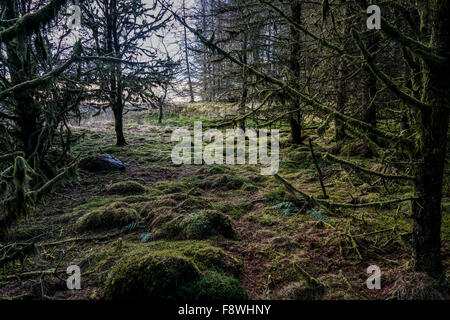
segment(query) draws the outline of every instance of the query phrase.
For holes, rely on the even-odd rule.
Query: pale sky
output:
[[[163,41],[171,57],[174,58],[182,59],[183,57],[179,56],[180,48],[184,47],[184,40],[182,34],[183,29],[177,21],[172,21],[173,28],[169,31],[165,30],[160,34],[164,36],[164,40],[154,35],[147,40],[149,47],[160,48],[164,51],[163,47],[162,42]],[[174,11],[179,11],[182,7],[182,0],[172,0],[173,6]],[[187,9],[191,8],[194,4],[194,0],[185,0],[185,5]],[[143,0],[150,5],[152,6],[153,0]],[[193,35],[188,32],[188,37],[192,39]]]

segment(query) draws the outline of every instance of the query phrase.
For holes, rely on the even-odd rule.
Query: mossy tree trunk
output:
[[[347,70],[344,58],[339,56],[338,72],[337,77],[338,77],[336,91],[337,89],[336,98],[336,110],[340,112],[344,112],[345,107],[347,100],[347,86],[346,84]],[[342,141],[346,136],[345,129],[342,123],[334,119],[334,141]],[[348,33],[348,23],[344,22],[342,25],[341,36],[344,42],[342,44],[343,49],[345,49],[345,38]],[[347,16],[348,14],[348,8],[345,4],[344,9],[344,15]],[[345,0],[341,0],[340,4],[344,5]]]
[[[291,86],[294,88],[299,89],[301,70],[300,62],[301,56],[301,35],[292,25],[290,28],[290,39],[291,43],[290,50],[290,61],[289,61],[291,76]],[[300,106],[300,99],[297,97],[292,97],[290,103],[291,112],[289,117],[291,140],[293,144],[302,144],[302,130]],[[302,6],[301,1],[295,0],[291,2],[291,9],[292,19],[298,23],[302,23],[301,19],[302,11]]]
[[[21,144],[20,148],[24,151],[26,157],[30,156],[34,151],[36,147],[39,134],[38,120],[40,113],[40,109],[35,103],[34,99],[35,89],[25,89],[27,90],[16,91],[12,94],[15,102],[14,107],[14,113],[17,118],[16,122],[19,141]],[[27,49],[29,43],[29,37],[25,34],[18,34],[18,37],[6,43],[7,59],[8,69],[10,73],[11,83],[12,86],[20,84],[33,78],[31,61],[31,57]],[[19,18],[17,2],[9,0],[5,4],[5,19],[12,20]]]
[[[429,24],[432,30],[430,45],[432,52],[446,59],[445,63],[431,60],[423,61],[423,83],[422,100],[433,107],[420,111],[419,116],[419,121],[420,138],[417,152],[418,168],[416,175],[415,190],[418,200],[413,202],[412,211],[414,223],[413,228],[413,259],[415,271],[425,272],[435,277],[442,277],[443,269],[441,255],[441,203],[444,167],[447,148],[447,139],[449,122],[450,96],[450,2],[446,0],[435,0],[429,2],[430,18]]]
[[[336,101],[336,107],[337,111],[342,112],[344,111],[345,106],[347,99],[345,78],[346,76],[346,70],[345,63],[342,58],[338,67],[338,81]],[[343,124],[335,119],[334,122],[334,141],[342,141],[346,136],[345,130]]]
[[[378,109],[376,100],[377,90],[377,79],[375,75],[368,70],[363,79],[363,98],[362,100],[363,108],[361,116],[361,120],[369,124],[375,128],[377,124],[377,111]],[[374,54],[378,47],[379,40],[379,36],[377,32],[370,32],[366,44],[369,53]],[[368,138],[374,142],[377,142],[377,135],[369,133]],[[368,157],[374,156],[369,147],[369,152],[365,155]]]
[[[241,95],[240,100],[239,109],[242,114],[246,114],[246,108],[248,97],[248,76],[245,68],[242,68],[242,82]],[[248,64],[248,56],[247,52],[248,48],[248,35],[246,31],[244,31],[243,34],[241,53],[242,60],[244,64]],[[240,121],[239,126],[242,130],[245,130],[246,126],[246,120],[245,118]]]

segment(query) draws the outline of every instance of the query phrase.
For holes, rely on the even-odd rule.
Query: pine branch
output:
[[[414,97],[409,95],[400,89],[386,74],[376,67],[373,57],[368,51],[365,47],[355,29],[352,29],[351,33],[365,60],[368,65],[371,72],[373,74],[385,84],[396,96],[410,105],[422,110],[426,109],[430,109],[432,106],[422,102]]]
[[[74,50],[71,57],[64,64],[59,67],[40,77],[30,80],[23,82],[5,90],[0,92],[0,98],[11,94],[14,92],[38,87],[46,84],[51,81],[56,77],[60,75],[76,61],[81,53],[81,44],[78,42],[75,46]]]
[[[338,158],[328,153],[324,153],[322,158],[326,159],[345,165],[358,170],[365,173],[383,178],[394,180],[409,180],[413,181],[416,179],[412,176],[404,175],[394,175],[386,174],[375,171],[369,169],[359,165],[359,164],[341,159]]]
[[[17,156],[24,156],[24,152],[20,151],[16,152],[14,152],[9,154],[1,155],[0,157],[0,161],[15,160],[13,159]]]

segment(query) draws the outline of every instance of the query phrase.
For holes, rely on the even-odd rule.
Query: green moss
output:
[[[178,193],[183,193],[188,192],[189,187],[187,186],[185,182],[181,181],[163,181],[155,183],[151,188],[149,192],[153,195],[164,195]]]
[[[220,300],[220,301],[227,300],[248,300],[248,295],[244,290],[240,282],[236,279],[226,275],[215,272],[208,272],[199,281],[193,282],[191,286],[187,288],[187,293],[195,299],[198,300],[211,300],[215,301]]]
[[[211,233],[210,226],[209,222],[205,216],[195,213],[189,215],[189,217],[182,222],[182,226],[186,239],[203,239],[208,237]]]
[[[136,220],[137,218],[137,214],[135,210],[131,208],[128,204],[121,202],[116,202],[107,206],[91,212],[86,214],[77,220],[73,228],[78,232],[82,232],[92,230],[99,230],[122,227]]]
[[[230,171],[229,170],[229,169],[225,167],[216,165],[210,165],[212,166],[207,166],[200,169],[199,173],[202,174],[213,175],[220,174],[224,174]]]
[[[220,248],[212,246],[208,242],[191,240],[189,241],[158,241],[150,243],[147,246],[149,250],[156,250],[185,256],[193,260],[201,271],[229,271],[236,273],[240,267],[237,262],[230,255]]]
[[[269,177],[258,174],[257,174],[250,172],[246,172],[248,173],[244,173],[243,176],[244,178],[252,183],[262,183],[266,181],[267,181],[268,178]]]
[[[287,200],[287,195],[285,190],[283,189],[275,189],[277,190],[272,190],[264,194],[263,198],[267,201],[274,202],[279,203],[277,202],[282,202]]]
[[[11,231],[6,235],[5,240],[9,241],[28,240],[45,234],[50,237],[55,230],[55,229],[59,229],[57,225],[50,225],[52,226],[38,224],[28,225],[19,224],[18,226],[13,227]]]
[[[218,174],[220,175],[215,175],[208,177],[204,179],[198,183],[198,187],[205,190],[211,190],[215,189],[220,190],[236,190],[241,188],[245,181],[244,179],[240,177],[227,174]]]
[[[120,199],[121,202],[124,202],[130,204],[142,203],[146,202],[150,200],[150,197],[149,197],[145,195],[133,195],[131,196],[127,196],[123,198]]]
[[[165,212],[168,214],[176,211],[175,209],[180,205],[172,196],[168,196],[164,197],[155,198],[152,200],[147,199],[147,200],[136,205],[138,213],[141,217],[148,218],[148,220],[151,220],[160,213],[165,213],[160,209],[165,208]]]
[[[115,183],[108,187],[107,190],[109,194],[126,195],[133,195],[142,194],[147,192],[147,190],[144,186],[139,183],[135,181],[125,181],[121,182]]]
[[[218,212],[213,210],[205,210],[195,213],[189,215],[181,221],[180,226],[183,231],[184,235],[186,239],[205,239],[211,236],[220,235],[226,238],[233,239],[236,237],[233,227],[229,218]]]
[[[112,154],[117,153],[119,153],[124,150],[123,149],[119,147],[115,146],[108,146],[110,147],[102,148],[102,153]],[[91,136],[91,138],[94,138],[94,136]]]
[[[363,156],[367,154],[369,150],[367,146],[361,141],[352,141],[340,148],[340,154],[344,156]]]
[[[243,216],[253,208],[253,204],[250,202],[242,202],[244,203],[234,204],[223,204],[215,205],[214,208],[224,213],[225,214],[229,215],[235,219],[239,219]]]
[[[121,258],[133,251],[148,252],[157,252],[185,257],[191,259],[201,271],[208,271],[229,272],[233,274],[239,274],[243,264],[222,249],[214,246],[204,241],[188,240],[190,241],[165,241],[163,240],[146,243],[139,243],[123,242],[120,238],[116,243],[112,243],[110,247],[104,248],[100,252],[95,251],[90,254],[87,251],[84,255],[89,262],[88,272],[94,272],[100,275],[110,271],[115,263]],[[99,276],[104,281],[106,277]]]
[[[108,249],[89,256],[90,263],[88,271],[101,275],[109,272],[104,277],[104,298],[109,299],[218,299],[245,299],[246,295],[238,281],[224,274],[226,272],[238,273],[239,267],[238,261],[220,248],[214,247],[203,241],[159,241],[143,244],[124,242],[119,239]]]
[[[274,226],[280,224],[281,220],[281,219],[279,215],[271,215],[273,214],[263,213],[259,218],[259,223],[264,226],[269,226],[267,227]]]
[[[190,260],[180,255],[142,250],[136,250],[119,261],[113,268],[105,283],[105,299],[125,299],[129,300],[138,299],[174,299],[185,298],[185,287],[200,279],[200,272],[196,265]]]
[[[257,190],[260,189],[256,186],[252,184],[246,183],[245,182],[242,188],[244,191],[253,192],[259,191]]]

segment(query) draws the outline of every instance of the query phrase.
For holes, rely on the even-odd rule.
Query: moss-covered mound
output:
[[[208,272],[198,281],[192,283],[191,287],[187,288],[187,292],[190,293],[192,298],[198,300],[246,300],[248,299],[247,294],[238,280],[232,277],[215,272]]]
[[[136,211],[127,204],[123,202],[115,202],[111,204],[86,214],[77,220],[74,226],[75,231],[82,232],[92,230],[99,230],[115,228],[122,227],[127,225],[131,223],[137,219],[137,215]]]
[[[205,178],[198,183],[197,186],[202,189],[207,190],[221,190],[225,191],[230,190],[236,190],[241,188],[245,181],[245,179],[235,176],[228,174],[216,174],[218,175],[213,175]]]
[[[190,260],[182,256],[168,253],[154,252],[149,252],[138,250],[122,259],[115,265],[106,281],[104,294],[106,299],[176,299],[183,298],[186,291],[186,287],[199,280],[201,276],[200,272],[196,265]]]
[[[106,279],[105,271],[109,272],[116,263],[125,255],[138,251],[144,255],[149,252],[159,252],[163,254],[168,254],[185,257],[193,261],[201,272],[209,271],[226,272],[235,275],[239,275],[242,267],[242,262],[220,248],[214,246],[204,241],[197,241],[193,240],[185,241],[157,241],[146,243],[136,243],[126,242],[121,239],[109,244],[107,248],[84,255],[89,261],[89,267],[87,271],[93,273],[100,275],[103,283]]]
[[[147,190],[144,186],[139,183],[135,181],[124,181],[122,182],[114,183],[107,188],[107,192],[110,194],[123,195],[135,195],[142,194],[147,192]]]
[[[167,212],[166,208],[162,208],[157,211],[153,211],[153,217],[149,219],[152,232],[155,239],[196,240],[206,239],[213,236],[222,236],[229,239],[234,239],[237,237],[232,225],[230,218],[214,210],[204,210],[196,211],[190,214],[178,214],[174,212]]]
[[[201,241],[169,242],[161,241],[145,245],[141,244],[121,243],[120,247],[117,247],[99,254],[98,258],[92,259],[93,265],[97,265],[93,270],[100,272],[105,268],[111,270],[108,275],[104,284],[104,299],[185,299],[216,300],[247,300],[247,295],[238,280],[225,274],[224,270],[228,270],[225,255],[222,249],[213,247]],[[117,261],[125,252],[126,256]]]
[[[194,196],[181,193],[176,193],[162,196],[154,197],[138,204],[137,206],[138,212],[141,216],[150,220],[162,212],[168,214],[172,213],[177,214],[189,213],[196,210],[209,209],[211,206],[208,200],[204,198]]]

